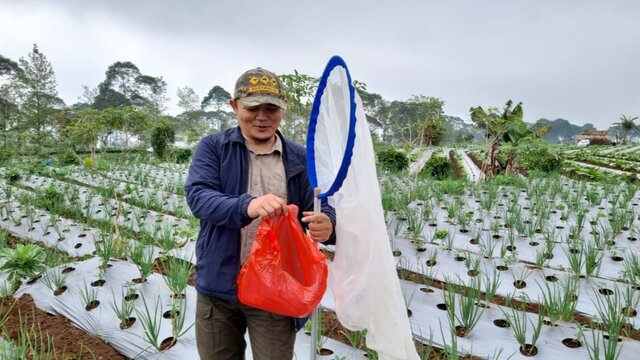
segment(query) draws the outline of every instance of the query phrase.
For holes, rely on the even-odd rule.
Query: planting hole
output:
[[[43,276],[40,275],[33,277],[31,280],[27,281],[28,286],[29,285],[33,284],[39,279]]]
[[[136,293],[131,293],[133,294],[129,294],[124,297],[125,301],[132,301],[138,299],[139,295]]]
[[[161,342],[160,347],[159,347],[161,351],[167,350],[168,349],[175,345],[177,341],[172,337],[168,337]]]
[[[506,328],[510,327],[510,326],[509,322],[505,319],[497,319],[493,321],[494,325],[501,328]]]
[[[434,291],[433,289],[426,287],[422,287],[421,286],[420,291],[427,293],[433,293]]]
[[[531,246],[535,246],[534,247],[539,245],[539,243],[534,241],[533,241],[529,242],[530,247]]]
[[[103,286],[106,281],[104,279],[100,279],[98,280],[97,280],[91,283],[91,286],[95,287],[99,287]]]
[[[331,350],[326,348],[322,348],[316,353],[319,355],[325,356],[332,355],[334,352]],[[364,354],[365,356],[366,358],[366,354]]]
[[[566,338],[562,340],[562,344],[567,347],[570,348],[577,348],[582,346],[582,344],[578,339],[572,338]]]
[[[465,260],[466,258],[466,257],[459,255],[457,256],[456,257],[455,255],[454,260],[459,261],[460,261],[460,262]]]
[[[393,256],[396,257],[397,257],[401,256],[402,252],[399,250],[394,250],[393,252]]]
[[[90,302],[85,306],[85,310],[87,311],[90,311],[96,308],[100,305],[100,302],[98,300],[94,300]]]
[[[548,275],[550,276],[546,276],[545,279],[546,280],[550,282],[554,282],[558,281],[558,278],[554,275]]]
[[[83,233],[78,235],[79,238],[83,238],[87,236],[87,235]]]
[[[175,319],[178,315],[179,317],[180,312],[177,310],[173,311],[169,310],[163,313],[163,318],[167,319],[172,318],[170,319]]]
[[[605,334],[604,333],[603,338],[608,341],[610,340],[610,336],[607,334]],[[622,342],[622,340],[620,336],[617,337],[617,341],[618,343]]]
[[[62,274],[66,274],[75,270],[75,268],[73,267],[68,267],[62,270]]]
[[[623,307],[622,309],[622,313],[627,316],[629,317],[633,317],[637,316],[637,312],[634,308],[630,307]]]
[[[517,280],[513,282],[514,287],[518,289],[521,289],[527,286],[526,282],[524,280]]]
[[[62,286],[62,287],[57,289],[53,292],[54,294],[54,296],[58,296],[65,292],[67,290],[67,286]]]
[[[73,247],[76,249],[80,249],[78,248],[82,247],[82,243],[78,243]]]
[[[598,290],[600,294],[608,296],[613,294],[614,292],[610,289],[606,288],[602,288]]]
[[[611,259],[616,262],[620,262],[624,260],[624,258],[620,256],[612,256]]]
[[[496,265],[496,269],[500,271],[505,271],[509,269],[508,266],[502,265],[498,265],[497,267]]]
[[[446,311],[447,309],[447,305],[444,303],[440,303],[436,305],[437,308],[441,310]]]
[[[525,344],[525,345],[520,347],[519,350],[522,355],[529,357],[537,355],[538,351],[537,347],[533,345],[529,344]]]

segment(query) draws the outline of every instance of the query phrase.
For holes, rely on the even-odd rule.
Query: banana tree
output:
[[[487,112],[480,106],[470,108],[470,116],[472,121],[479,127],[485,131],[486,138],[489,143],[489,150],[487,160],[483,165],[482,170],[486,179],[492,178],[496,173],[500,166],[497,160],[500,149],[500,144],[503,138],[511,129],[516,122],[522,121],[523,113],[521,102],[512,108],[513,102],[511,100],[507,101],[501,115],[496,108],[489,108]]]
[[[549,132],[552,126],[548,125],[536,129],[536,125],[529,127],[522,119],[522,115],[518,118],[515,118],[508,131],[503,136],[503,141],[507,144],[513,145],[511,149],[507,154],[505,164],[505,174],[510,175],[514,173],[517,167],[517,146],[524,140],[540,138],[541,137]]]

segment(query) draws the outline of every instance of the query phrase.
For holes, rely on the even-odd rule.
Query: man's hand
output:
[[[328,240],[331,235],[333,231],[333,226],[330,219],[326,214],[322,213],[316,213],[308,211],[303,213],[302,222],[308,223],[308,227],[311,239],[317,242],[324,242]]]
[[[272,194],[267,194],[262,196],[257,197],[250,201],[247,211],[249,217],[254,218],[259,216],[264,217],[269,217],[274,216],[283,215],[287,214],[288,210],[287,206],[286,201],[276,195]]]

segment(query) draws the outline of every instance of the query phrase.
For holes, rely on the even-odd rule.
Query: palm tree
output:
[[[622,115],[619,122],[612,123],[620,128],[621,133],[622,145],[626,145],[629,133],[633,131],[640,131],[640,125],[637,125],[633,122],[639,117],[633,117]]]

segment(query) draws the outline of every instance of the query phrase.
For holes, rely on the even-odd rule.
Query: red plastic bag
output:
[[[257,229],[256,238],[249,257],[242,267],[237,280],[239,301],[243,304],[278,314],[295,317],[307,317],[319,303],[326,289],[327,283],[328,269],[325,256],[318,250],[313,242],[305,234],[297,219],[298,207],[294,205],[288,205],[289,210],[287,215],[267,218],[263,218]]]

